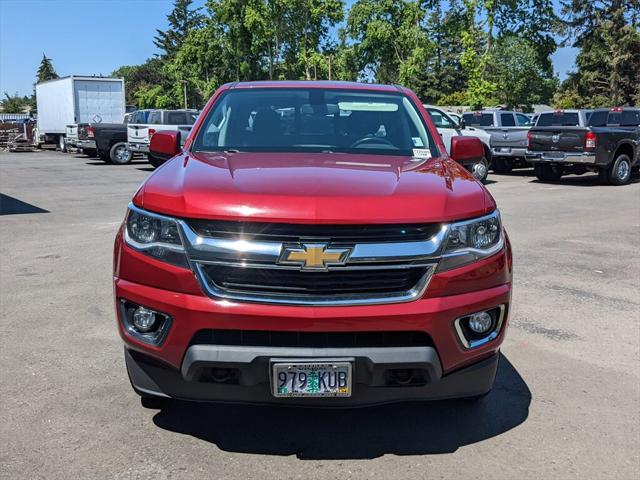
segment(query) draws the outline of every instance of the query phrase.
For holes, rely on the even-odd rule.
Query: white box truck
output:
[[[37,133],[34,137],[34,142],[39,146],[43,143],[56,143],[61,150],[66,150],[65,137],[67,126],[73,127],[83,123],[123,123],[125,111],[125,92],[124,79],[84,76],[69,76],[36,84],[37,120]]]

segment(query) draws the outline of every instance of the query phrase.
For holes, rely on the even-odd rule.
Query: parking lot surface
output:
[[[518,478],[638,478],[640,459],[640,181],[622,187],[600,186],[595,175],[573,176],[555,184],[539,183],[528,169],[507,176],[491,175],[488,187],[497,200],[513,244],[515,268],[513,310],[494,391],[476,406],[460,401],[400,404],[349,410],[321,410],[246,406],[173,403],[161,411],[143,408],[128,382],[114,316],[111,279],[113,238],[135,189],[151,171],[147,162],[115,167],[80,155],[43,151],[31,153],[0,153],[0,373],[0,478],[213,478],[236,479],[259,478]]]

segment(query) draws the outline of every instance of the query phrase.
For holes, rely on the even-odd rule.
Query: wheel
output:
[[[160,166],[164,163],[165,163],[165,160],[161,159],[150,154],[148,154],[148,161],[154,168],[158,168]]]
[[[615,160],[613,164],[608,171],[608,182],[613,185],[624,185],[630,181],[632,168],[631,165],[631,161],[628,155],[624,154],[620,154]]]
[[[509,159],[502,157],[493,157],[493,168],[494,172],[501,174],[507,174],[511,172],[513,168],[513,162]]]
[[[132,152],[127,148],[127,144],[124,142],[120,142],[113,145],[110,150],[109,157],[112,163],[120,165],[130,163],[132,158]]]
[[[67,149],[64,135],[59,135],[58,138],[58,150],[62,152],[67,152]]]
[[[563,173],[561,168],[555,165],[543,164],[534,164],[534,171],[537,178],[542,181],[557,181],[561,179]]]
[[[82,152],[89,157],[96,157],[97,153],[97,150],[95,149],[83,149]]]
[[[489,168],[489,164],[486,158],[484,157],[476,163],[470,166],[469,169],[472,174],[476,179],[482,183],[486,181],[488,174]]]

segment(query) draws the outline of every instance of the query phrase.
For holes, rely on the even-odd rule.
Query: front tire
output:
[[[109,155],[111,162],[118,165],[122,165],[130,163],[132,159],[132,152],[127,148],[127,144],[124,142],[120,142],[115,144],[111,147]]]
[[[620,186],[629,183],[632,171],[631,161],[628,155],[624,154],[620,154],[615,160],[613,164],[608,171],[608,181],[610,184]]]
[[[68,152],[67,151],[67,148],[64,135],[59,135],[58,138],[58,150],[64,153]]]
[[[543,164],[534,164],[534,171],[537,178],[541,181],[557,181],[561,179],[563,173],[561,167],[553,165]]]
[[[509,159],[502,157],[493,157],[493,169],[495,173],[502,174],[508,174],[512,172],[513,166],[513,162]]]
[[[475,178],[479,181],[484,184],[488,176],[489,166],[488,160],[484,157],[476,163],[470,166],[469,170]]]

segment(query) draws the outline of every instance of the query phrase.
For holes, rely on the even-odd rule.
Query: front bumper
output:
[[[492,157],[504,157],[521,158],[525,158],[526,152],[527,152],[526,148],[518,147],[492,147]]]
[[[133,387],[138,393],[186,400],[291,405],[322,407],[350,407],[402,401],[430,400],[476,396],[488,392],[493,384],[500,355],[494,354],[472,365],[443,376],[437,354],[433,348],[416,348],[352,349],[344,352],[339,349],[314,349],[313,355],[317,357],[349,357],[353,359],[354,369],[354,383],[351,397],[297,398],[276,398],[271,394],[269,373],[270,358],[294,355],[298,359],[301,352],[283,351],[279,348],[257,349],[234,347],[193,346],[188,351],[181,371],[163,365],[133,351],[125,350],[125,359],[128,373]],[[428,383],[420,386],[383,386],[382,381],[385,371],[390,368],[424,368],[428,373]],[[239,384],[231,384],[195,381],[193,376],[200,367],[216,365],[233,366],[241,371]]]
[[[75,143],[77,147],[83,149],[96,149],[96,144],[95,140],[79,140]]]
[[[143,305],[171,316],[172,324],[161,346],[146,346],[130,336],[119,321],[120,332],[127,350],[127,366],[132,384],[138,392],[175,398],[208,401],[344,406],[350,406],[406,400],[425,400],[478,395],[487,392],[492,385],[497,361],[486,361],[497,355],[506,331],[511,284],[504,284],[488,289],[444,297],[426,298],[407,303],[356,307],[287,307],[213,300],[207,297],[167,291],[116,279],[115,286],[116,297]],[[426,332],[432,341],[430,346],[331,349],[200,344],[195,336],[202,329],[243,329],[291,332],[344,332],[419,331]],[[355,384],[350,398],[293,399],[272,397],[269,380],[269,360],[276,357],[290,360],[304,358],[353,358]],[[505,304],[507,312],[495,338],[477,348],[467,349],[459,337],[455,327],[456,319],[473,312],[490,309]],[[380,380],[390,368],[416,368],[427,373],[427,384],[406,387],[381,385]],[[219,384],[200,380],[202,369],[232,368],[239,370],[239,382],[235,384]]]
[[[148,153],[149,151],[149,144],[141,143],[128,143],[128,149],[132,152],[139,152]]]
[[[595,153],[573,152],[563,152],[555,151],[549,152],[531,151],[527,151],[526,156],[527,161],[534,163],[554,163],[596,165],[596,157]]]

